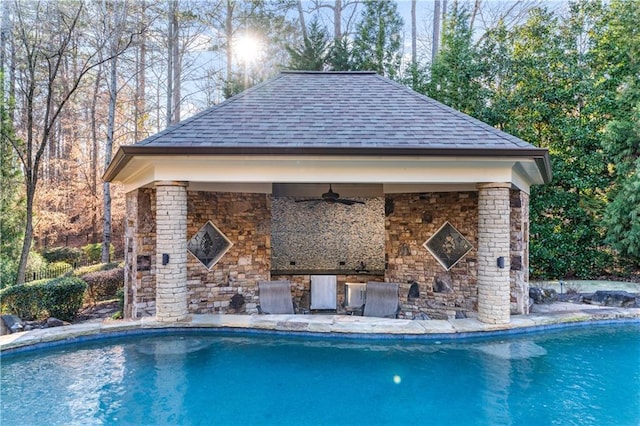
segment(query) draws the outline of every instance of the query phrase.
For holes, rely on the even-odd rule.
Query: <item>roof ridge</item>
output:
[[[537,148],[536,146],[522,139],[494,127],[476,118],[455,109],[426,95],[420,93],[404,85],[376,73],[376,77],[385,82],[401,89],[413,96],[427,102],[440,109],[447,112],[452,113],[458,117],[479,128],[484,129],[509,142],[518,141]]]
[[[337,75],[341,74],[356,75],[365,75],[378,74],[374,71],[327,71],[305,70],[281,70],[280,73],[283,74],[318,74]]]

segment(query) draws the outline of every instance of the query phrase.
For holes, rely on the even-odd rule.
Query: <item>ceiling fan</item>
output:
[[[329,203],[338,203],[350,206],[354,204],[365,204],[364,202],[355,200],[345,199],[340,198],[340,195],[332,190],[332,186],[330,183],[329,191],[321,195],[321,198],[313,199],[296,200],[295,202],[310,202],[323,201]]]

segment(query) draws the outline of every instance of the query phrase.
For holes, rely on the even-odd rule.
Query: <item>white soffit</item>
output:
[[[128,177],[122,181],[115,178],[114,182],[123,183],[127,192],[155,181],[180,181],[197,182],[201,187],[204,183],[267,184],[276,182],[299,183],[323,183],[338,182],[387,184],[390,192],[400,191],[392,185],[411,184],[462,185],[467,188],[467,184],[483,182],[509,182],[528,192],[530,184],[542,183],[542,179],[533,160],[518,158],[420,157],[373,157],[299,156],[145,156],[132,158],[118,175]],[[267,193],[266,186],[257,192]]]

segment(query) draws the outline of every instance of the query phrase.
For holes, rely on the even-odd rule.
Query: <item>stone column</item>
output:
[[[511,191],[510,200],[511,213],[510,215],[511,239],[510,244],[511,248],[510,271],[511,285],[511,314],[529,314],[529,246],[529,194],[516,189]]]
[[[509,198],[511,185],[507,183],[489,183],[478,185],[479,192],[478,199],[478,321],[494,324],[504,324],[510,322],[510,202]],[[501,256],[505,260],[502,269],[498,265],[498,260]]]
[[[137,278],[136,274],[137,270],[137,257],[138,253],[136,241],[137,233],[138,206],[137,202],[138,192],[138,188],[126,194],[125,239],[124,254],[125,260],[124,283],[124,309],[123,316],[128,319],[136,317],[135,307]]]
[[[186,182],[160,181],[155,183],[156,189],[156,286],[156,320],[170,322],[184,320],[187,316],[187,199]]]

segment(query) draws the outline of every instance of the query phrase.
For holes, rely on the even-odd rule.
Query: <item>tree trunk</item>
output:
[[[416,4],[417,0],[412,0],[411,7],[411,43],[412,65],[415,67],[417,63],[417,35],[416,12]]]
[[[174,8],[175,2],[171,0],[169,8],[168,24],[167,47],[167,80],[166,115],[166,127],[168,127],[172,124],[173,114],[172,106],[173,108],[173,69],[173,44],[175,43],[173,31],[174,26],[173,25],[174,16],[176,12]]]
[[[227,84],[231,84],[232,80],[233,45],[233,22],[234,0],[227,0],[226,5],[225,29],[226,43],[227,44],[226,49],[226,76]]]
[[[475,20],[480,8],[481,2],[481,0],[475,0],[474,8],[473,9],[470,20],[469,28],[472,32],[473,29]]]
[[[172,24],[173,28],[172,32],[173,38],[172,51],[171,53],[173,57],[172,62],[173,70],[172,74],[173,80],[172,86],[173,92],[172,94],[173,112],[171,124],[174,124],[180,121],[181,88],[180,77],[181,79],[181,72],[180,45],[178,19],[178,0],[173,0],[173,5]]]
[[[306,25],[305,18],[302,5],[302,0],[298,0],[297,5],[298,12],[301,31],[302,33],[305,46],[308,44],[308,35]]]
[[[146,97],[145,97],[146,83],[146,18],[145,14],[146,10],[146,1],[142,0],[140,4],[140,20],[137,55],[136,78],[134,113],[134,140],[137,141],[143,139],[143,133],[146,137]]]
[[[26,175],[27,182],[26,183],[26,217],[25,232],[18,269],[16,284],[21,284],[25,282],[26,267],[33,238],[33,202],[36,189],[36,182],[34,182]]]
[[[342,0],[335,0],[334,11],[334,40],[340,40],[342,36],[341,24],[342,18]]]
[[[440,26],[441,0],[435,0],[434,4],[433,27],[432,50],[432,64],[435,63],[436,58],[440,42]]]
[[[111,161],[114,137],[115,115],[115,110],[117,98],[117,56],[111,59],[110,67],[109,88],[110,95],[109,100],[108,117],[106,141],[104,152],[105,170]],[[103,240],[101,258],[101,263],[108,263],[110,259],[111,231],[111,203],[110,184],[104,181],[103,186]]]
[[[92,209],[91,232],[92,237],[91,242],[95,244],[98,242],[98,195],[97,191],[98,183],[98,177],[97,173],[98,167],[98,145],[97,124],[96,126],[97,119],[96,115],[97,111],[97,102],[102,76],[102,67],[99,66],[94,85],[93,95],[90,108],[91,134],[92,141],[91,152],[91,179]]]

